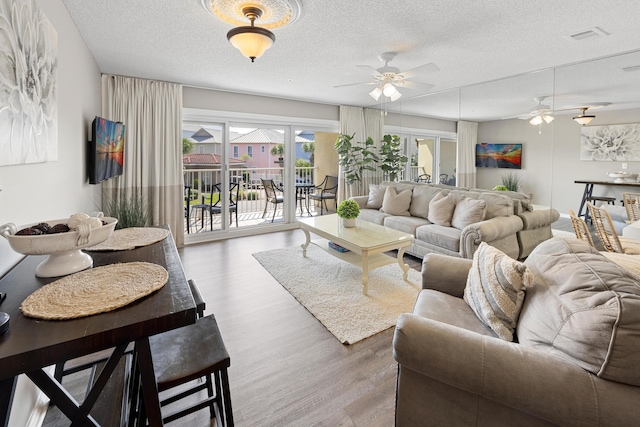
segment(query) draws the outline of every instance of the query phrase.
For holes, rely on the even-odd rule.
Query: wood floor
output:
[[[231,358],[230,383],[236,426],[393,426],[396,364],[392,356],[391,344],[393,328],[354,345],[343,345],[334,337],[267,272],[252,256],[254,252],[297,245],[305,240],[301,230],[294,230],[191,246],[179,250],[187,276],[196,280],[207,303],[207,312],[215,314]],[[407,256],[407,261],[413,268],[420,269],[420,260]]]

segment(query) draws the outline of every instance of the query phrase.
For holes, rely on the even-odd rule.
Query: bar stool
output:
[[[590,196],[586,198],[586,203],[591,203],[595,206],[596,206],[596,202],[602,202],[602,203],[606,202],[606,203],[611,205],[615,205],[615,197],[597,196]],[[585,212],[584,217],[585,215],[585,221],[589,221],[590,219],[589,215],[589,211],[588,208]]]
[[[189,280],[199,319],[193,324],[150,337],[150,346],[159,393],[195,380],[204,380],[178,393],[160,401],[161,408],[203,390],[207,389],[207,398],[164,416],[163,422],[168,423],[205,408],[209,408],[211,418],[216,418],[216,425],[223,427],[233,427],[234,423],[231,404],[229,383],[227,370],[230,365],[230,358],[223,341],[215,317],[211,315],[204,317],[205,302],[195,282]],[[142,419],[144,419],[144,409],[142,408]]]

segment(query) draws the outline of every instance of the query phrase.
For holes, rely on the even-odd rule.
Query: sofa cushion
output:
[[[519,343],[562,356],[601,378],[640,387],[640,291],[640,283],[619,266],[606,258],[586,243],[578,239],[555,237],[538,245],[524,263],[534,272],[535,282],[528,291],[517,328]]]
[[[377,209],[364,209],[360,209],[360,213],[358,217],[360,219],[380,225],[383,225],[384,219],[387,217],[392,216]]]
[[[483,323],[490,327],[502,340],[513,341],[513,335],[525,296],[525,289],[531,285],[533,277],[525,265],[509,257],[499,250],[482,241],[473,257],[472,266],[469,272],[464,293],[464,300]]]
[[[418,185],[414,187],[409,213],[413,216],[428,219],[429,208],[429,204],[434,197],[439,193],[443,191],[442,190],[426,185]]]
[[[496,334],[487,326],[481,322],[462,298],[456,297],[440,291],[429,289],[423,289],[419,294],[413,310],[413,314],[465,329],[483,335],[496,337]]]
[[[460,242],[461,230],[452,227],[442,226],[434,224],[417,227],[415,235],[416,239],[422,241],[431,245],[443,248],[453,252],[459,253],[460,249]]]
[[[512,215],[515,213],[513,200],[507,196],[488,192],[484,192],[479,194],[478,200],[484,200],[486,203],[485,219],[490,219],[495,217],[499,217]]]
[[[402,216],[389,216],[384,219],[383,225],[386,227],[392,228],[396,230],[411,234],[415,237],[415,232],[416,228],[421,226],[430,224],[430,222],[426,219],[409,216],[410,217]]]
[[[443,192],[435,195],[429,204],[428,220],[433,223],[446,227],[451,227],[451,221],[455,207],[455,201],[447,194]]]
[[[455,207],[452,218],[451,223],[452,226],[461,230],[465,228],[468,225],[479,222],[483,220],[486,208],[486,202],[483,200],[477,200],[466,197],[458,201]]]
[[[409,209],[411,202],[412,190],[408,189],[398,193],[394,187],[386,187],[384,195],[381,211],[391,215],[402,216],[410,216]]]
[[[380,209],[382,206],[382,204],[386,187],[378,185],[372,184],[369,187],[369,193],[367,202],[365,207],[369,209]]]

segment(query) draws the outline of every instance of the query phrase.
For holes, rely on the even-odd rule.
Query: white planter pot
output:
[[[340,220],[342,223],[343,227],[347,228],[351,228],[356,226],[356,218],[352,218],[348,219],[344,218],[340,218]]]

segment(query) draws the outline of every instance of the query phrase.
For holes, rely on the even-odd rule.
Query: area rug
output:
[[[387,329],[395,325],[399,315],[406,312],[411,312],[420,289],[421,275],[417,270],[409,269],[408,282],[404,281],[402,271],[396,262],[376,269],[369,272],[368,295],[362,295],[361,269],[329,254],[315,245],[310,245],[307,250],[307,258],[302,257],[302,249],[298,246],[255,253],[253,255],[267,271],[343,344],[353,344]]]

